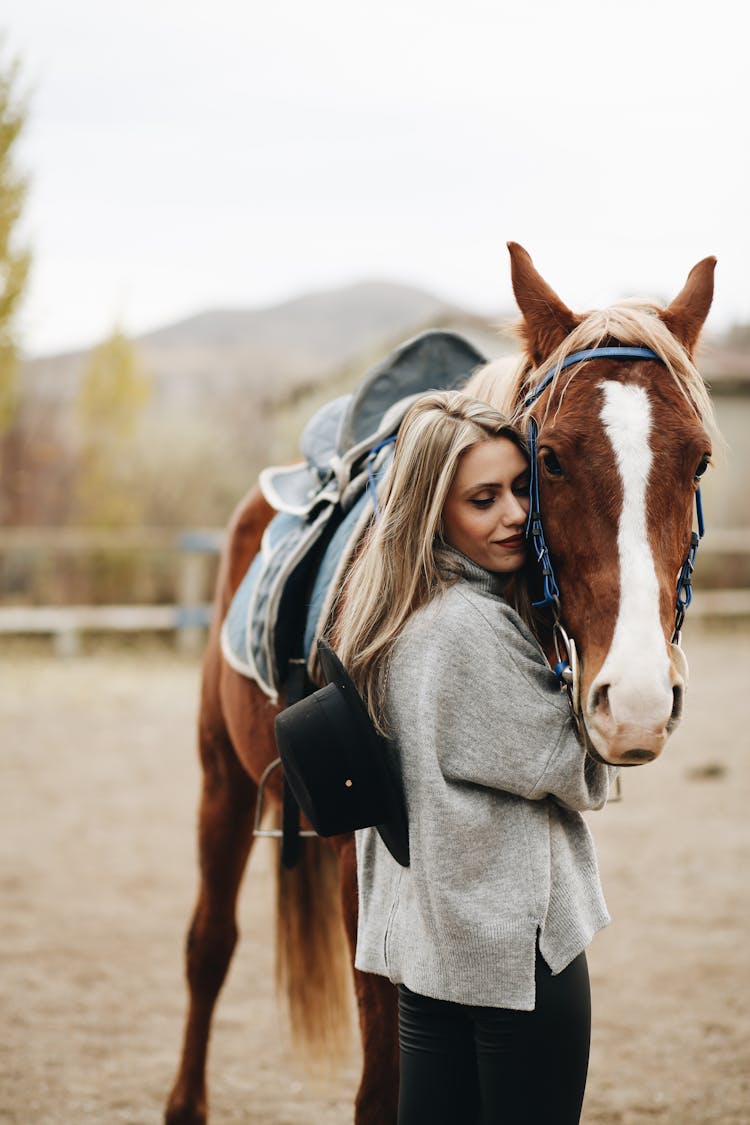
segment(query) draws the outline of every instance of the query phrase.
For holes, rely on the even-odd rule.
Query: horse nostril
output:
[[[668,725],[668,729],[671,730],[680,721],[682,713],[684,692],[682,686],[674,686],[672,690],[673,702],[670,719]]]
[[[608,717],[610,713],[609,698],[609,684],[604,684],[595,687],[592,694],[591,705],[592,711]]]
[[[622,756],[621,765],[632,766],[645,764],[654,760],[657,756],[653,751],[642,749],[634,749],[624,753]]]

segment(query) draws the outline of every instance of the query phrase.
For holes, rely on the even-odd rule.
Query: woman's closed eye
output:
[[[495,496],[490,496],[488,497],[475,497],[470,499],[470,503],[475,507],[481,510],[489,508],[495,501]]]

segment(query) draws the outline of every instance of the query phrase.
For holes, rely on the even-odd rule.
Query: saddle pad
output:
[[[331,475],[331,469],[337,454],[336,444],[342,419],[347,411],[352,395],[344,395],[327,403],[307,422],[300,439],[300,450],[305,458],[304,462],[281,467],[273,466],[265,468],[260,473],[260,486],[265,497],[275,510],[305,517],[319,501],[320,494]]]
[[[317,639],[324,634],[335,603],[341,591],[345,575],[357,547],[374,514],[370,491],[363,494],[335,531],[325,551],[314,580],[306,616],[304,636],[304,654],[308,668],[308,676],[315,683],[318,679],[316,663],[317,659]],[[384,465],[378,474],[377,480],[385,470]]]
[[[222,627],[221,640],[223,656],[235,670],[253,679],[275,703],[286,675],[287,660],[279,661],[277,650],[277,625],[284,602],[305,578],[298,573],[313,565],[315,546],[335,512],[333,507],[325,505],[313,520],[283,512],[274,517],[264,533],[260,551],[253,561],[235,594]]]
[[[315,664],[315,646],[327,623],[354,551],[373,515],[371,492],[365,489],[345,513],[339,506],[324,509],[313,522],[287,513],[278,513],[266,530],[261,547],[235,594],[222,627],[221,641],[224,658],[237,671],[254,680],[275,704],[285,681],[288,659],[299,654],[291,650],[300,637],[310,679],[318,679]],[[391,448],[383,450],[373,478],[379,484],[392,458]]]

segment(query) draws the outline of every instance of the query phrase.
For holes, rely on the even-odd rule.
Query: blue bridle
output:
[[[543,599],[532,604],[539,608],[550,605],[558,623],[560,615],[560,594],[542,524],[539,495],[538,442],[539,429],[535,418],[529,417],[528,436],[530,467],[530,503],[526,534],[533,546],[541,572],[543,584]],[[622,345],[593,348],[572,353],[546,373],[540,383],[528,394],[523,403],[524,410],[535,404],[558,373],[577,363],[599,358],[624,359],[647,359],[663,362],[656,352],[647,347]],[[692,600],[692,577],[699,543],[705,532],[700,487],[696,493],[697,530],[692,532],[687,555],[678,576],[676,594],[676,616],[673,640],[678,642],[686,611]],[[565,665],[563,660],[555,670],[560,676]]]

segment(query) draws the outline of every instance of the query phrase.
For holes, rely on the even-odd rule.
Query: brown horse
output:
[[[581,316],[572,313],[536,271],[525,250],[510,243],[513,287],[522,315],[523,359],[511,376],[492,363],[471,377],[467,390],[500,406],[526,425],[532,417],[538,429],[538,489],[558,597],[549,624],[564,622],[562,648],[570,654],[573,636],[582,661],[570,688],[588,751],[613,764],[639,764],[658,756],[680,717],[688,667],[675,641],[676,580],[690,547],[696,486],[710,459],[713,421],[706,390],[691,360],[713,296],[713,257],[696,264],[679,296],[665,310],[647,302],[631,302]],[[252,839],[259,778],[276,756],[273,722],[277,710],[257,686],[227,665],[220,651],[220,627],[235,591],[259,547],[262,532],[274,513],[255,487],[234,514],[220,568],[213,621],[204,662],[199,737],[204,777],[199,819],[200,890],[186,945],[190,1002],[181,1063],[165,1112],[168,1125],[206,1122],[206,1058],[212,1013],[236,943],[235,904]],[[338,970],[344,928],[352,959],[356,928],[356,873],[352,836],[327,841],[307,840],[297,868],[279,871],[277,948],[294,1024],[322,1052],[332,1042],[348,1004],[347,983]],[[355,1106],[356,1125],[386,1125],[397,1118],[397,1039],[394,989],[386,979],[354,972],[365,1064]],[[268,795],[278,803],[281,789],[277,778]],[[595,356],[570,359],[593,348]],[[627,344],[643,350],[615,352]]]

